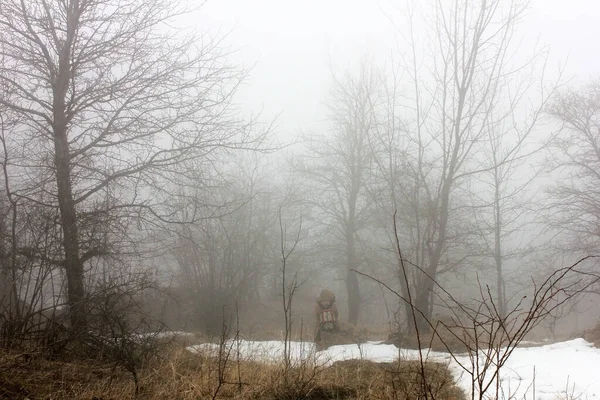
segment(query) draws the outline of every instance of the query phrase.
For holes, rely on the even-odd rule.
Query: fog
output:
[[[393,22],[402,20],[404,1],[395,2],[375,0],[283,2],[263,0],[250,2],[244,0],[209,1],[188,23],[202,30],[229,32],[226,42],[238,51],[233,56],[236,61],[253,67],[251,76],[239,99],[249,112],[264,108],[268,116],[282,115],[278,119],[278,135],[296,135],[299,131],[319,130],[327,116],[323,104],[331,84],[331,74],[356,65],[365,57],[384,64],[386,56],[398,49],[399,43]],[[581,83],[597,77],[600,55],[591,50],[590,38],[600,35],[600,27],[597,22],[600,17],[600,7],[594,0],[575,0],[567,4],[560,0],[538,0],[531,2],[531,7],[519,29],[519,34],[528,45],[537,42],[549,46],[551,54],[549,64],[557,68],[565,65],[565,76]]]
[[[70,326],[84,331],[91,326],[100,329],[114,310],[101,308],[107,298],[127,298],[120,310],[141,310],[153,320],[140,319],[139,330],[168,329],[216,334],[233,320],[244,334],[270,339],[293,324],[314,335],[316,298],[326,287],[334,292],[340,320],[381,334],[429,329],[432,321],[448,321],[463,305],[492,304],[501,319],[523,304],[535,304],[535,292],[550,274],[596,252],[600,239],[599,183],[600,57],[595,40],[600,36],[600,5],[593,0],[474,1],[211,0],[180,14],[177,2],[99,0],[72,7],[55,0],[49,9],[42,1],[0,3],[0,123],[2,130],[1,304],[6,315],[33,320],[48,311],[66,313]],[[597,261],[593,257],[582,263],[564,296],[534,334],[539,338],[573,335],[597,323]]]

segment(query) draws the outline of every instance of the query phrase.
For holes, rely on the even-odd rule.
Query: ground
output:
[[[312,342],[290,342],[288,364],[284,360],[284,345],[282,341],[230,341],[220,345],[212,343],[196,344],[200,339],[188,335],[187,342],[181,341],[168,348],[162,356],[147,363],[139,372],[139,391],[137,398],[148,399],[328,399],[418,399],[424,390],[420,377],[423,372],[427,378],[428,399],[457,400],[471,397],[471,377],[461,366],[471,369],[471,359],[465,354],[450,355],[440,351],[424,351],[422,370],[418,350],[404,349],[379,342],[333,346],[323,351],[317,351]],[[546,345],[529,343],[529,347],[518,347],[501,370],[498,398],[549,400],[591,399],[600,397],[600,376],[594,366],[600,365],[600,350],[584,339],[578,339]],[[32,354],[2,353],[0,357],[0,399],[76,399],[99,400],[136,398],[132,375],[114,366],[91,360],[81,361],[50,361]]]
[[[588,399],[600,397],[600,376],[596,367],[600,364],[600,350],[584,339],[580,338],[574,340],[546,345],[528,343],[528,347],[517,347],[502,369],[500,375],[499,398],[530,399],[541,400],[572,399]],[[313,357],[322,365],[332,365],[343,360],[366,360],[382,364],[394,362],[398,360],[415,361],[419,359],[419,350],[399,349],[393,345],[371,342],[360,344],[332,346],[326,350],[312,353],[312,344],[291,342],[291,358],[297,362]],[[464,368],[474,371],[472,359],[465,354],[456,354],[452,357],[446,352],[425,350],[422,354],[427,363],[447,366],[459,388],[469,395],[471,391],[472,377]],[[273,363],[280,359],[283,353],[282,342],[272,341],[268,342],[243,342],[240,346],[240,352],[243,356],[265,363]],[[193,352],[215,349],[213,344],[188,347]],[[484,354],[480,354],[480,359],[484,359]],[[490,398],[496,398],[495,393]]]
[[[168,359],[158,360],[146,366],[140,373],[140,388],[137,399],[233,399],[278,400],[305,399],[309,400],[334,399],[417,399],[421,391],[418,376],[419,366],[413,362],[377,362],[353,359],[321,363],[306,359],[287,368],[278,355],[256,354],[257,360],[245,356],[241,353],[261,348],[267,351],[278,349],[281,342],[261,342],[240,342],[240,353],[232,347],[195,346],[187,350],[181,348],[173,349]],[[14,355],[5,355],[5,363],[10,358],[10,367],[0,370],[0,398],[21,400],[30,399],[83,399],[90,400],[131,399],[135,398],[132,378],[122,371],[113,370],[108,366],[90,362],[63,362],[40,359],[27,359]],[[427,363],[426,372],[433,383],[431,390],[440,400],[463,400],[465,395],[453,384],[451,375],[445,364]],[[300,355],[302,346],[294,346],[293,351]]]

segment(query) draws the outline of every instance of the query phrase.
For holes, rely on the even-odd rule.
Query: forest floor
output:
[[[471,391],[471,377],[460,365],[470,368],[471,360],[467,355],[458,353],[453,357],[445,351],[423,351],[424,362],[422,371],[417,350],[403,349],[379,342],[335,346],[323,351],[316,351],[310,342],[290,342],[288,358],[283,357],[285,344],[281,341],[229,341],[221,344],[209,343],[196,344],[200,339],[189,336],[184,340],[173,342],[157,357],[138,370],[138,395],[131,374],[116,366],[91,360],[70,361],[50,360],[34,354],[0,352],[0,399],[77,399],[98,400],[121,399],[321,399],[418,399],[423,391],[420,375],[423,371],[427,377],[429,399],[448,400],[464,400]],[[582,338],[557,343],[516,348],[504,366],[500,378],[500,398],[555,400],[560,399],[591,399],[600,397],[600,378],[596,366],[600,365],[600,350]]]
[[[89,400],[130,399],[247,399],[283,400],[304,399],[417,399],[422,391],[419,378],[420,364],[413,361],[376,362],[368,360],[347,359],[324,364],[310,361],[299,363],[286,367],[285,363],[274,359],[270,362],[239,357],[228,350],[220,357],[205,345],[205,350],[197,349],[191,351],[179,346],[172,346],[167,357],[154,360],[139,370],[139,389],[137,395],[131,374],[113,366],[91,361],[51,361],[38,357],[25,357],[21,354],[2,354],[0,362],[0,398],[20,400],[31,399],[85,399]],[[454,385],[453,378],[446,365],[437,363],[427,363],[424,369],[430,383],[430,398],[445,400],[461,400],[465,398],[463,392]]]

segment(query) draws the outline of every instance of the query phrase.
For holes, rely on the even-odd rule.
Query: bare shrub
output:
[[[84,335],[75,339],[75,344],[79,343],[84,346],[80,350],[92,357],[101,359],[125,370],[131,374],[134,382],[136,395],[140,392],[139,371],[145,364],[159,356],[160,352],[173,338],[165,335],[165,327],[161,320],[159,315],[152,315],[147,313],[143,303],[145,293],[151,291],[162,290],[158,283],[148,271],[138,271],[122,270],[118,272],[111,270],[102,273],[94,283],[90,290],[88,322],[90,330]]]
[[[515,349],[533,329],[568,301],[584,293],[600,280],[600,275],[590,273],[582,267],[585,261],[599,258],[595,256],[588,256],[567,267],[561,268],[552,273],[539,283],[532,281],[532,290],[530,296],[523,296],[518,303],[505,311],[498,308],[494,295],[490,287],[479,283],[479,297],[467,303],[458,299],[431,277],[432,283],[438,290],[436,300],[442,304],[450,315],[448,319],[435,321],[426,317],[426,313],[417,307],[409,289],[407,298],[378,279],[363,273],[359,273],[374,280],[392,292],[404,303],[409,305],[412,317],[415,323],[418,315],[429,325],[427,333],[431,332],[430,342],[426,342],[418,324],[415,324],[419,358],[422,395],[425,399],[436,399],[430,379],[425,369],[427,355],[425,349],[431,347],[431,341],[435,339],[441,342],[454,361],[471,378],[471,398],[480,400],[510,395],[502,392],[500,385],[500,372]],[[404,259],[397,233],[397,255],[402,275],[407,279],[407,268],[414,268],[425,274],[424,270]],[[448,337],[461,344],[459,351],[449,342]],[[397,231],[394,217],[394,231]]]

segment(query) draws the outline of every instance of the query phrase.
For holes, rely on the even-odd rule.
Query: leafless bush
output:
[[[242,387],[248,384],[242,381],[241,370],[241,362],[240,339],[241,341],[239,326],[239,310],[236,305],[235,312],[235,332],[232,338],[233,316],[230,312],[229,314],[224,306],[222,310],[222,327],[218,343],[218,352],[216,361],[217,383],[213,391],[212,396],[213,400],[217,398],[222,388],[226,385],[232,385],[237,386],[238,393],[242,391]],[[230,367],[232,363],[235,363],[236,377],[235,381],[228,380],[227,375],[227,371]]]
[[[171,341],[172,337],[165,335],[165,327],[158,315],[148,314],[143,303],[145,292],[163,290],[158,283],[148,271],[134,271],[122,270],[118,272],[112,270],[103,272],[94,283],[90,291],[88,320],[90,325],[88,332],[79,338],[75,337],[75,343],[83,346],[80,350],[92,356],[113,364],[115,368],[120,367],[131,373],[135,386],[135,394],[139,394],[139,370],[147,362],[159,356],[160,350]]]
[[[220,211],[220,215],[207,215],[196,223],[177,227],[173,253],[177,266],[179,291],[182,299],[191,311],[190,322],[193,327],[212,335],[219,335],[221,328],[221,310],[225,307],[230,311],[238,307],[242,315],[248,310],[250,304],[258,304],[261,296],[261,287],[266,286],[272,266],[278,264],[278,242],[279,236],[276,213],[272,211],[270,204],[273,200],[269,192],[273,190],[262,183],[263,176],[257,177],[260,172],[253,172],[245,176],[238,177],[234,182],[222,183],[228,187],[220,187],[213,191],[211,203],[226,204]],[[251,167],[259,170],[260,162],[250,158]],[[241,158],[241,162],[248,158]]]
[[[424,351],[432,343],[424,341],[426,337],[419,329],[416,319],[421,318],[427,323],[431,332],[431,340],[439,340],[453,359],[471,379],[471,398],[480,400],[494,398],[505,395],[500,387],[501,371],[513,352],[528,333],[567,302],[585,292],[600,280],[600,275],[590,273],[581,267],[586,260],[598,259],[598,256],[588,256],[567,267],[561,268],[550,274],[540,283],[532,281],[531,295],[522,297],[517,304],[505,311],[498,308],[490,287],[479,282],[479,297],[468,303],[455,297],[438,282],[429,277],[437,290],[436,300],[445,306],[450,315],[449,319],[435,321],[426,317],[426,312],[417,307],[409,289],[407,298],[379,279],[357,271],[359,274],[374,280],[392,292],[404,303],[409,305],[411,312],[410,316],[415,324],[419,355],[420,374],[422,393],[425,399],[435,399],[435,394],[425,367],[426,355]],[[406,270],[410,267],[417,269],[421,274],[427,274],[422,268],[404,259],[397,233],[396,232],[397,254],[401,274],[408,280]],[[462,345],[459,351],[448,342],[450,337]],[[394,232],[397,228],[394,220]]]
[[[30,351],[36,348],[51,348],[56,347],[59,335],[64,339],[65,305],[63,301],[64,292],[59,239],[55,222],[57,215],[55,210],[50,210],[29,199],[21,197],[14,189],[9,171],[10,165],[15,162],[13,150],[7,141],[8,130],[10,126],[0,114],[0,143],[1,149],[0,166],[2,170],[2,194],[0,202],[0,342],[4,348],[17,348]]]

